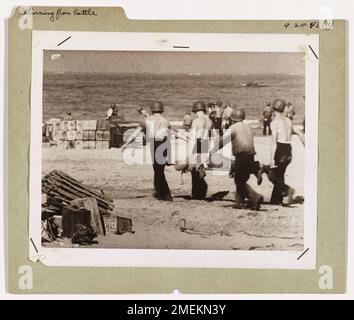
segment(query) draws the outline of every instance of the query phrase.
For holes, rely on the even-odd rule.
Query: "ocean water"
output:
[[[110,103],[115,102],[127,121],[136,121],[140,119],[136,109],[141,106],[148,110],[152,101],[159,100],[165,104],[165,116],[171,121],[182,120],[185,112],[191,110],[192,103],[197,100],[203,100],[207,102],[214,102],[220,99],[225,103],[244,108],[246,112],[247,119],[261,119],[264,106],[269,101],[279,98],[292,102],[296,112],[295,122],[302,122],[304,114],[305,79],[303,75],[278,74],[226,75],[161,74],[110,74],[88,73],[45,73],[43,80],[43,119],[47,120],[51,118],[63,118],[68,111],[72,112],[73,119],[104,119]],[[240,88],[240,83],[255,81],[268,86],[260,88]]]

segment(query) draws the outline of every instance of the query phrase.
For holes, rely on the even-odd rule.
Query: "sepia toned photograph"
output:
[[[74,250],[83,249],[133,249],[208,250],[238,252],[293,252],[296,257],[306,250],[305,239],[305,206],[307,197],[305,184],[306,148],[305,144],[306,90],[306,64],[308,52],[298,52],[150,50],[67,50],[47,49],[42,50],[41,101],[42,134],[41,139],[41,246],[45,249],[57,248]]]
[[[64,245],[75,245],[75,222],[84,227],[93,225],[93,230],[77,241],[77,245],[88,244],[106,248],[143,248],[263,250],[297,250],[303,248],[303,177],[304,145],[298,135],[292,136],[291,131],[297,126],[300,131],[304,131],[304,63],[302,54],[242,53],[204,53],[45,51],[44,56],[43,106],[43,192],[48,196],[42,211],[54,214],[53,228],[64,232],[48,235],[48,244],[61,240]],[[229,146],[241,149],[239,153],[230,153],[230,161],[245,153],[246,164],[240,163],[240,168],[231,168],[227,175],[215,175],[208,160],[203,168],[188,168],[179,170],[172,163],[155,171],[151,164],[125,164],[121,151],[128,129],[136,128],[144,122],[155,121],[155,127],[166,124],[166,128],[185,130],[185,138],[198,125],[216,129],[220,138],[229,130],[237,132]],[[135,139],[131,152],[138,152],[145,147],[143,133]],[[96,208],[97,218],[90,222],[89,212],[79,212],[81,207],[87,209]],[[66,215],[80,216],[83,220],[65,222]],[[252,176],[249,170],[252,160],[260,166]],[[171,135],[171,145],[178,144],[180,139]],[[237,192],[237,185],[247,191]],[[275,138],[276,142],[275,151],[271,149]],[[272,151],[275,155],[273,159],[268,159]],[[242,174],[242,183],[237,181]]]

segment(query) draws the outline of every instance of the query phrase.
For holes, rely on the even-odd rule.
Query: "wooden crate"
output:
[[[96,132],[92,130],[86,130],[82,132],[82,140],[87,141],[95,141],[96,139]]]
[[[107,130],[103,131],[98,130],[97,132],[96,130],[96,141],[109,141],[110,139],[110,131]]]
[[[76,130],[76,121],[70,120],[72,121],[68,121],[68,130],[71,131]]]
[[[97,130],[102,131],[110,130],[109,129],[109,124],[107,120],[98,120],[97,123]]]
[[[83,141],[81,140],[76,140],[75,143],[75,149],[83,149]]]
[[[76,140],[83,140],[83,131],[81,130],[76,130]]]
[[[89,120],[89,130],[91,130],[96,131],[97,129],[97,120]]]
[[[67,131],[69,130],[68,121],[60,121],[61,125],[61,130],[63,131]]]
[[[84,141],[83,139],[82,144],[82,149],[89,149],[89,141]]]
[[[75,231],[75,227],[77,224],[81,224],[87,227],[91,225],[91,213],[89,210],[85,209],[78,209],[71,206],[65,206],[63,209],[62,217],[62,221],[63,237],[68,238],[72,238],[73,235]]]
[[[86,131],[91,130],[90,127],[90,120],[81,120],[80,126],[80,130],[82,130]],[[78,126],[77,129],[79,129]]]
[[[81,120],[77,120],[76,123],[76,130],[78,131],[82,131],[83,129],[83,121]]]
[[[93,197],[89,197],[85,198],[77,199],[71,201],[70,204],[72,206],[86,209],[90,211],[91,219],[90,218],[91,224],[91,226],[95,232],[99,235],[103,235],[104,234],[102,225],[101,223],[99,210],[96,199]]]
[[[117,220],[116,216],[104,216],[103,218],[105,231],[105,235],[107,236],[111,235],[115,235],[117,230]]]
[[[55,130],[52,133],[52,137],[51,137],[54,142],[57,142],[61,140],[62,136],[62,131],[57,129],[56,127],[52,128]]]
[[[72,141],[76,140],[76,135],[77,131],[73,130],[69,131],[67,131],[66,134],[66,140],[71,141]]]
[[[69,140],[67,138],[67,131],[61,131],[61,135],[60,140],[65,141]]]
[[[133,233],[132,221],[133,220],[128,218],[117,216],[117,234],[120,235],[124,234],[125,233],[129,232]]]
[[[57,147],[60,149],[67,149],[68,147],[68,141],[58,141],[57,143]]]

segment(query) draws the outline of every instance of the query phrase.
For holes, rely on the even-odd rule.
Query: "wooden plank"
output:
[[[72,200],[70,203],[71,206],[76,206],[80,208],[84,208],[91,211],[91,225],[95,232],[99,235],[103,235],[104,233],[103,228],[101,222],[99,210],[96,199],[97,198],[91,197],[87,198],[84,198]]]
[[[103,204],[108,206],[112,204],[112,203],[106,200],[102,194],[97,195],[97,193],[91,191],[86,188],[83,188],[76,185],[66,180],[57,180],[56,182],[61,185],[65,183],[68,187],[80,192],[88,197],[94,196],[92,197],[98,198],[98,201],[103,203]]]
[[[81,192],[81,191],[74,190],[70,188],[65,187],[65,185],[59,182],[58,182],[56,187],[55,185],[54,189],[55,191],[64,196],[71,201],[72,200],[79,198],[84,198],[88,196],[86,194]],[[108,205],[102,204],[100,200],[96,198],[98,200],[99,204],[99,206],[105,208],[103,209],[108,209],[109,207]]]
[[[70,181],[71,183],[76,185],[84,189],[101,198],[102,200],[102,202],[113,203],[113,199],[110,198],[106,196],[94,189],[89,187],[82,184],[78,181],[74,179],[62,171],[61,171],[56,170],[52,172]]]

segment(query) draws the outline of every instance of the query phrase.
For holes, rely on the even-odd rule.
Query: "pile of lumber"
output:
[[[100,215],[110,215],[114,207],[112,199],[103,194],[103,192],[84,185],[67,174],[58,170],[54,170],[45,176],[42,180],[42,192],[46,194],[46,208],[52,211],[52,212],[60,214],[65,206],[72,204],[73,199],[74,200],[85,198],[96,198],[98,209]]]

